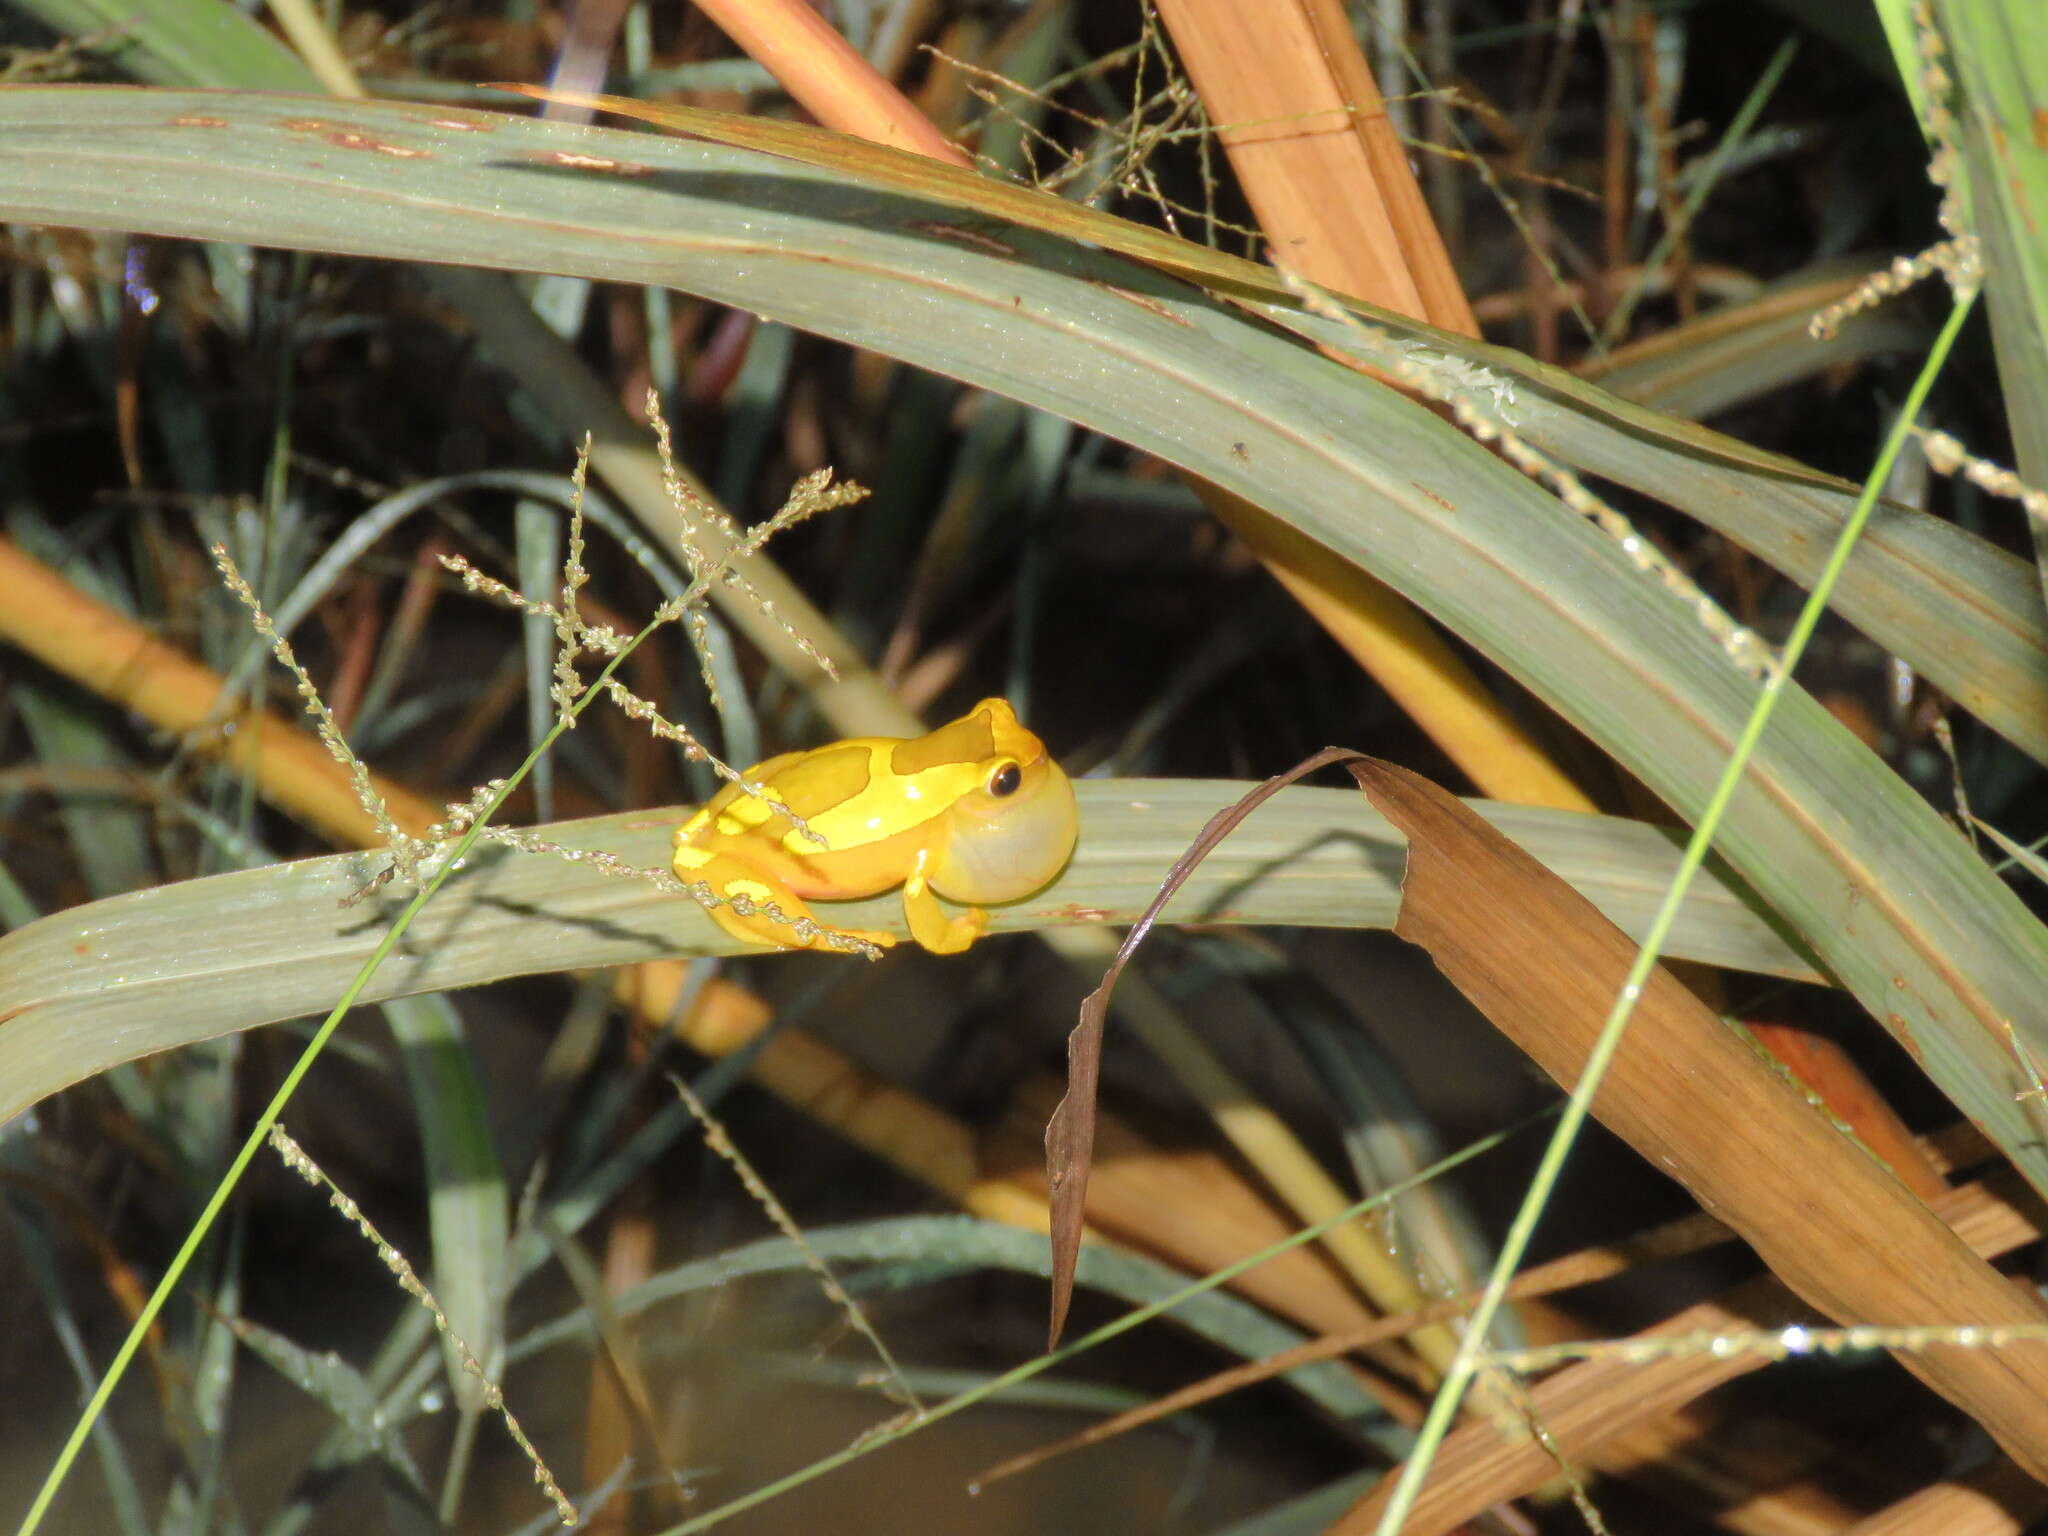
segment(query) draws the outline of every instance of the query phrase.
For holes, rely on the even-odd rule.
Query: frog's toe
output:
[[[987,915],[978,908],[951,917],[934,919],[934,915],[923,913],[914,914],[912,920],[914,937],[921,946],[936,954],[952,954],[964,952],[987,931]]]

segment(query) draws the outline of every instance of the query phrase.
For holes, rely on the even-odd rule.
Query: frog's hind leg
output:
[[[786,949],[828,949],[833,934],[861,939],[885,949],[897,942],[895,935],[882,931],[841,928],[817,917],[802,899],[780,884],[767,879],[743,861],[688,845],[677,847],[673,863],[675,874],[687,884],[704,883],[720,901],[706,911],[725,931],[747,943]],[[760,909],[771,906],[779,910],[785,922]],[[740,911],[734,901],[746,904],[750,910]]]
[[[924,948],[935,953],[946,954],[963,952],[986,932],[988,914],[976,906],[958,915],[949,915],[929,887],[921,862],[903,887],[903,907],[913,938]]]

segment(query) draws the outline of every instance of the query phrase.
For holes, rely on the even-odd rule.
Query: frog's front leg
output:
[[[889,932],[840,928],[819,919],[793,891],[741,858],[685,843],[679,838],[673,861],[675,875],[687,883],[703,882],[721,902],[707,909],[711,918],[730,934],[748,943],[787,949],[828,949],[830,933],[861,939],[885,948],[898,942]],[[760,910],[740,911],[732,904],[736,897],[755,910],[773,904],[790,922],[779,921]],[[807,919],[816,927],[808,937],[792,924]]]
[[[948,916],[929,886],[925,871],[925,856],[921,854],[903,889],[903,906],[912,937],[926,950],[943,954],[962,952],[986,932],[988,919],[985,910],[973,906],[960,915]]]

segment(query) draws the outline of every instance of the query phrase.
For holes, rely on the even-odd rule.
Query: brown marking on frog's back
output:
[[[994,735],[990,715],[978,711],[924,736],[901,741],[890,752],[890,767],[894,773],[908,778],[936,766],[961,762],[978,762],[995,754]]]

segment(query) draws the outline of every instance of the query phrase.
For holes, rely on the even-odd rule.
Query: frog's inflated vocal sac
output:
[[[755,908],[772,904],[790,919],[813,918],[804,899],[851,899],[876,895],[900,884],[911,937],[928,950],[946,954],[966,949],[987,927],[981,904],[1020,900],[1049,882],[1067,862],[1078,836],[1078,812],[1070,780],[1003,699],[987,699],[947,726],[917,738],[856,738],[776,757],[746,771],[744,778],[805,822],[811,837],[767,804],[728,784],[675,832],[674,870],[686,882],[705,881],[723,903],[739,896]],[[710,913],[730,933],[749,942],[791,948],[821,945],[787,924],[722,903]],[[884,946],[896,941],[888,932],[836,929]],[[933,892],[971,908],[948,918]]]

